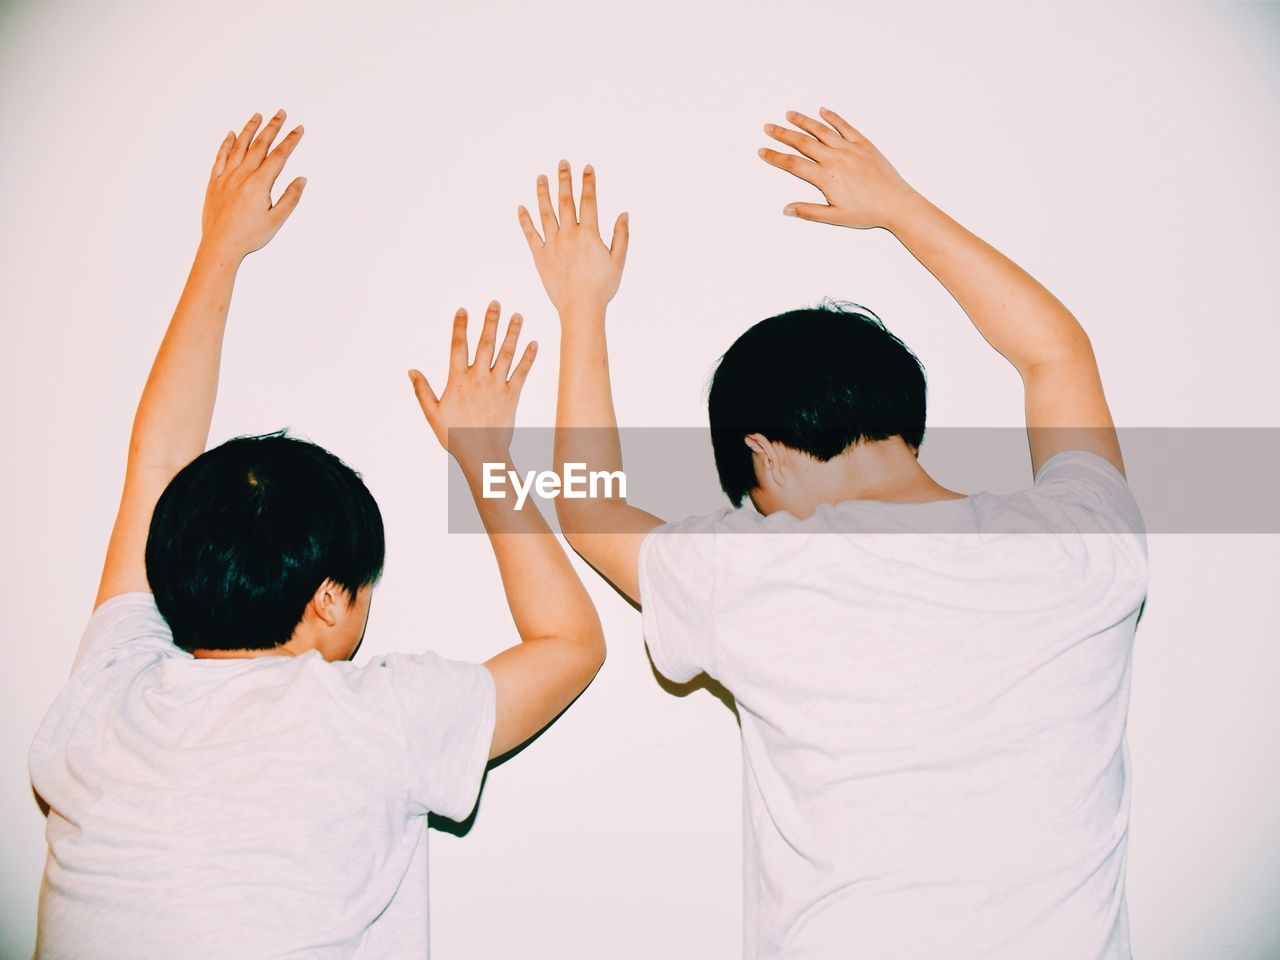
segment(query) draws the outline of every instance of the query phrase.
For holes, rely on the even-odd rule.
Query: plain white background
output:
[[[26,745],[63,678],[90,606],[119,491],[132,408],[194,252],[206,171],[225,130],[283,104],[309,131],[289,170],[310,177],[303,204],[272,245],[247,261],[235,296],[212,440],[287,426],[331,448],[365,474],[388,525],[387,575],[376,593],[365,651],[428,649],[479,660],[515,640],[485,540],[445,533],[445,462],[414,404],[404,369],[443,373],[451,312],[501,298],[544,347],[525,394],[521,424],[552,423],[557,332],[516,225],[515,210],[560,156],[598,166],[604,215],[632,211],[632,258],[611,318],[618,417],[627,426],[701,425],[706,376],[731,338],[760,317],[831,295],[870,305],[919,353],[930,374],[931,425],[1018,425],[1020,380],[888,234],[844,231],[782,218],[781,207],[812,192],[756,159],[763,124],[791,108],[836,107],[876,142],[918,188],[1039,276],[1075,310],[1092,335],[1116,420],[1124,426],[1280,426],[1274,371],[1279,297],[1280,8],[1270,3],[1124,7],[858,4],[323,4],[226,2],[213,4],[13,2],[0,6],[0,259],[4,669],[0,673],[0,954],[29,953],[45,843],[26,773]],[[638,615],[595,578],[587,578],[608,630],[611,657],[593,686],[549,733],[491,776],[468,835],[433,834],[433,943],[438,957],[735,957],[740,953],[740,757],[733,715],[705,690],[678,697],[658,685],[643,651]],[[1131,728],[1134,786],[1129,895],[1135,953],[1145,958],[1256,958],[1280,956],[1280,726],[1275,722],[1277,537],[1152,536],[1152,592],[1138,637]],[[1231,464],[1222,464],[1222,496],[1231,496]]]

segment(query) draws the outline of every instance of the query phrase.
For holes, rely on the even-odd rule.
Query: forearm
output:
[[[1090,349],[1088,338],[1078,321],[1057,298],[1016,264],[918,194],[913,194],[888,227],[905,247],[950,292],[988,343],[1024,374],[1045,362],[1085,355]]]
[[[513,620],[522,641],[546,638],[561,638],[581,646],[587,659],[603,655],[603,640],[596,609],[558,541],[532,500],[517,510],[511,497],[489,498],[482,496],[484,462],[501,463],[503,472],[515,469],[504,450],[462,457],[458,460],[490,539]]]
[[[1056,452],[1066,449],[1087,449],[1107,459],[1123,473],[1124,465],[1090,340],[1074,316],[1049,291],[1009,259],[922,198],[914,198],[891,228],[912,254],[948,289],[986,340],[1018,369],[1024,384],[1026,419],[1034,472]]]
[[[561,318],[562,329],[555,441],[555,461],[560,470],[566,462],[584,463],[588,470],[618,471],[623,468],[621,449],[612,397],[606,337],[604,309],[577,312],[567,311]],[[558,510],[572,509],[573,502],[561,497],[557,502]]]
[[[603,310],[591,314],[562,316],[561,356],[555,440],[555,467],[563,473],[566,463],[582,464],[588,473],[600,471],[612,473],[625,471],[612,396]],[[608,496],[577,498],[558,497],[555,502],[561,528],[575,549],[633,598],[637,592],[628,586],[631,577],[617,564],[615,554],[628,556],[635,535],[642,535],[663,521],[629,503],[619,487],[612,487]],[[623,544],[614,534],[627,535]]]
[[[590,315],[562,315],[561,357],[555,441],[556,468],[563,473],[567,462],[584,464],[587,471],[623,471],[623,462],[611,391],[603,310]],[[627,597],[639,602],[638,555],[641,542],[650,530],[662,523],[661,519],[628,503],[623,495],[607,497],[574,499],[559,497],[555,502],[561,530],[573,548]]]
[[[153,468],[175,473],[205,450],[216,397],[226,321],[240,259],[203,244],[198,250],[180,300],[160,346],[137,409],[130,444],[130,469]]]

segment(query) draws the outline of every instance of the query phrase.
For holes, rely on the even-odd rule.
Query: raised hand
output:
[[[260,116],[255,113],[238,136],[228,133],[218,151],[205,196],[200,244],[178,304],[158,350],[135,415],[121,504],[110,540],[96,603],[121,593],[150,590],[145,569],[145,550],[152,513],[160,494],[179,471],[204,451],[216,400],[223,338],[237,273],[244,256],[266,244],[297,205],[305,181],[296,179],[272,205],[271,188],[303,133],[300,126],[267,154],[286,117],[280,110],[259,134]]]
[[[267,244],[297,206],[306,182],[302,176],[293,180],[273,205],[271,197],[272,189],[288,158],[300,141],[304,131],[301,125],[294,128],[275,148],[271,148],[284,123],[287,114],[281,108],[259,132],[262,116],[255,112],[238,136],[231,131],[226,135],[217,154],[206,192],[202,223],[202,245],[230,258],[242,258]]]
[[[528,210],[523,205],[518,208],[519,220],[546,292],[561,315],[575,311],[602,312],[618,290],[625,261],[629,235],[629,217],[624,211],[616,220],[610,245],[606,246],[601,237],[598,221],[595,171],[589,164],[583,169],[580,204],[575,208],[571,171],[567,161],[561,160],[558,167],[558,210],[552,206],[547,176],[539,175],[536,186],[542,234],[535,226]]]
[[[787,204],[784,214],[818,222],[863,229],[881,227],[892,229],[897,217],[916,195],[914,191],[875,146],[835,112],[822,107],[820,114],[823,120],[816,120],[796,111],[787,111],[786,118],[797,130],[770,123],[763,127],[768,136],[796,150],[801,156],[763,148],[758,153],[765,161],[817,187],[826,199],[826,204],[799,202]]]
[[[501,305],[494,300],[488,306],[474,359],[469,362],[466,309],[459,309],[454,318],[448,378],[443,393],[438,397],[423,374],[414,368],[408,373],[424,415],[441,445],[461,463],[474,457],[506,456],[510,443],[520,394],[536,355],[537,342],[530,342],[512,370],[522,322],[521,314],[511,314],[501,346],[495,354]]]

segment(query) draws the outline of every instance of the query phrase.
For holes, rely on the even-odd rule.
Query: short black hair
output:
[[[861,440],[882,440],[898,436],[918,451],[925,430],[926,380],[922,363],[871,311],[856,304],[825,299],[819,306],[794,310],[762,320],[740,336],[719,360],[709,389],[708,408],[714,453],[721,486],[735,507],[758,485],[751,451],[743,439],[752,432],[826,462]]]
[[[184,649],[259,650],[277,647],[290,639],[316,589],[327,579],[339,585],[353,601],[357,590],[379,579],[385,556],[384,526],[378,505],[358,474],[325,448],[279,431],[268,435],[237,437],[201,454],[172,479],[154,507],[145,553],[146,572],[158,609],[170,626],[175,644]]]

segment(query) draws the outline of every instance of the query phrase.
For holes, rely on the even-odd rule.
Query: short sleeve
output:
[[[715,619],[714,615],[717,533],[726,511],[710,516],[693,518],[656,527],[642,540],[638,561],[638,575],[644,635],[654,665],[662,675],[677,683],[685,683],[701,673],[714,671]]]
[[[146,591],[120,594],[105,601],[93,611],[80,641],[72,669],[73,673],[88,661],[113,650],[134,652],[143,649],[174,653],[180,652],[173,644],[171,630],[156,606],[153,595]]]
[[[1086,450],[1064,450],[1053,455],[1043,464],[1035,479],[1034,492],[1059,502],[1080,508],[1080,513],[1088,515],[1088,532],[1135,534],[1145,538],[1145,525],[1140,508],[1123,474],[1105,458]]]
[[[434,812],[454,820],[464,820],[475,807],[488,759],[495,723],[496,695],[493,679],[487,668],[480,664],[450,660],[433,653],[416,654],[389,654],[373,658],[364,669],[390,671],[391,689],[404,732],[410,801],[423,812]]]

